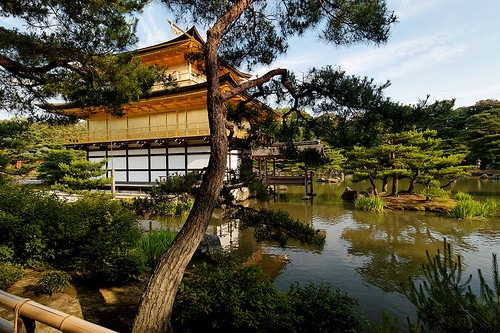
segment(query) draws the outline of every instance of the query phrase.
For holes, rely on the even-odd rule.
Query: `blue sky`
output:
[[[383,83],[390,79],[391,85],[384,93],[393,100],[405,104],[413,104],[429,95],[431,101],[456,98],[456,107],[474,105],[477,101],[485,99],[500,99],[500,0],[388,0],[388,8],[397,14],[399,22],[393,26],[389,41],[381,46],[365,45],[365,44],[346,47],[337,47],[322,44],[313,36],[293,40],[288,53],[276,61],[271,67],[287,68],[299,74],[314,66],[334,65],[352,75],[374,78],[376,82]],[[145,10],[138,26],[141,47],[152,45],[171,39],[173,35],[167,22],[169,15],[163,7],[151,6]],[[268,68],[255,68],[253,74],[263,74]],[[200,33],[205,32],[199,26]]]
[[[470,106],[483,99],[500,99],[500,0],[387,0],[388,8],[397,14],[399,21],[393,27],[389,41],[382,46],[364,45],[357,45],[346,47],[336,47],[320,43],[315,36],[293,39],[288,53],[280,58],[269,68],[256,68],[252,73],[260,75],[270,68],[282,67],[294,71],[299,75],[312,67],[337,66],[351,75],[372,77],[378,83],[391,82],[391,86],[385,90],[385,95],[395,101],[405,104],[414,104],[430,95],[430,101],[456,98],[456,106]],[[139,21],[138,32],[140,38],[139,47],[149,46],[175,38],[166,19],[174,19],[163,7],[153,4],[146,8]],[[0,18],[0,24],[4,26],[16,25],[14,21]],[[203,36],[203,27],[197,27]]]

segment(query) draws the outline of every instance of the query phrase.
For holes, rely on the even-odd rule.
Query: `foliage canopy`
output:
[[[52,1],[43,0],[27,1],[15,1],[8,0],[0,2],[0,16],[11,19],[14,25],[10,27],[4,26],[0,27],[0,84],[2,88],[0,95],[0,108],[12,112],[36,111],[39,106],[49,108],[54,99],[71,103],[76,107],[86,108],[97,107],[104,107],[114,113],[119,113],[123,104],[136,100],[149,91],[153,84],[164,79],[163,73],[154,67],[141,65],[139,60],[133,58],[133,53],[129,51],[136,42],[134,17],[150,1],[140,0],[120,0],[106,1],[102,0]]]

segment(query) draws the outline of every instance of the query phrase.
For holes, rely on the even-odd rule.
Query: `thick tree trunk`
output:
[[[372,193],[374,196],[378,196],[378,194],[377,187],[373,178],[371,177],[369,177],[369,179],[372,189]]]
[[[408,193],[410,193],[410,194],[414,192],[414,189],[417,181],[417,177],[421,174],[420,173],[418,170],[417,172],[410,180],[409,186],[408,189]]]
[[[382,192],[385,193],[389,192],[388,191],[388,178],[387,176],[383,178],[382,188]]]
[[[172,331],[170,322],[173,305],[178,288],[182,280],[186,268],[196,249],[204,235],[217,202],[222,184],[227,162],[228,141],[225,127],[227,110],[221,96],[217,60],[217,43],[214,45],[210,43],[210,31],[209,29],[207,47],[207,100],[208,118],[210,123],[211,139],[211,151],[209,163],[193,207],[185,223],[171,246],[161,259],[149,281],[141,298],[132,331],[136,333],[153,333],[168,332]]]
[[[393,175],[392,186],[392,191],[391,195],[396,196],[398,195],[398,183],[399,179],[397,174],[395,174]]]
[[[392,187],[392,191],[391,195],[396,196],[398,195],[398,185],[399,187],[398,180],[398,175],[397,173],[393,173]],[[391,161],[394,161],[396,157],[396,153],[393,151],[392,153],[391,151],[390,157]],[[392,141],[391,139],[390,144],[394,144],[393,139]],[[397,168],[394,165],[393,163],[393,168]]]

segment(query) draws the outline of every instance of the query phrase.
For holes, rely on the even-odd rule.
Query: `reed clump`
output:
[[[139,249],[142,251],[145,261],[146,266],[151,269],[154,269],[159,261],[164,252],[169,248],[177,234],[176,232],[166,229],[160,230],[153,230],[139,240],[138,245]]]
[[[361,209],[366,211],[377,212],[383,212],[385,203],[382,197],[369,195],[371,196],[364,196],[356,198],[354,202],[355,206],[357,209]]]
[[[482,202],[475,200],[472,195],[463,192],[459,192],[454,196],[457,201],[457,205],[452,209],[450,215],[456,218],[463,219],[470,219],[480,217],[489,217],[498,215],[499,211],[499,201],[492,199],[487,199],[486,201]]]

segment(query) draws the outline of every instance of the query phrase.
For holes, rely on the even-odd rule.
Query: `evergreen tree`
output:
[[[0,180],[9,179],[11,176],[25,174],[33,169],[33,155],[29,153],[30,141],[31,134],[30,129],[30,124],[24,120],[12,119],[14,120],[0,120]]]
[[[482,163],[482,168],[496,169],[500,167],[500,161],[498,157],[500,153],[500,101],[489,101],[480,101],[472,108],[470,108],[470,115],[466,121],[466,129],[464,133],[470,148],[471,152],[469,159],[471,163],[479,158]]]
[[[456,260],[452,253],[450,244],[445,241],[443,252],[439,251],[433,258],[427,251],[427,263],[422,265],[424,276],[423,282],[419,284],[410,279],[409,287],[404,288],[404,292],[408,299],[416,306],[419,319],[433,332],[498,332],[500,328],[500,280],[496,254],[493,254],[493,287],[488,284],[481,271],[479,271],[480,285],[480,294],[476,295],[472,290],[470,284],[473,275],[463,278],[462,262],[459,255]]]
[[[45,181],[47,184],[52,185],[58,182],[62,181],[66,173],[62,170],[61,165],[64,164],[68,165],[72,162],[75,157],[75,150],[58,149],[54,149],[43,153],[41,157],[42,161],[38,168],[38,173],[37,178]]]
[[[122,104],[137,100],[149,90],[155,82],[166,81],[163,73],[154,67],[141,65],[139,59],[135,59],[132,52],[128,52],[137,41],[134,22],[129,21],[150,1],[142,0],[53,1],[37,0],[26,2],[8,0],[0,2],[0,15],[17,23],[21,28],[4,26],[0,27],[0,84],[2,88],[0,95],[0,108],[12,113],[39,110],[39,105],[49,109],[54,99],[67,101],[76,107],[87,108],[104,107],[114,113],[120,113]]]
[[[404,178],[411,179],[407,192],[412,193],[417,182],[429,187],[433,180],[443,181],[441,180],[455,181],[458,177],[467,175],[472,166],[463,164],[466,154],[447,154],[439,148],[442,141],[434,136],[438,133],[434,130],[419,131],[415,130],[404,132],[384,135],[379,145],[368,148],[355,146],[352,150],[346,153],[348,160],[344,166],[346,172],[353,174],[355,180],[369,179],[374,194],[378,193],[374,180],[379,179],[385,180],[392,177],[392,195],[397,195],[399,191],[399,179]]]
[[[296,98],[287,69],[274,69],[255,79],[249,80],[230,90],[222,92],[219,79],[219,59],[223,59],[236,67],[243,65],[249,67],[259,64],[268,65],[286,50],[288,38],[294,35],[301,35],[311,29],[316,29],[324,40],[340,45],[362,42],[382,43],[387,40],[390,27],[395,20],[394,15],[388,11],[384,1],[364,1],[308,2],[291,0],[269,3],[265,1],[238,1],[164,0],[165,5],[181,19],[187,19],[208,26],[206,46],[201,55],[207,80],[207,106],[211,136],[211,149],[210,160],[193,207],[182,228],[171,246],[163,256],[150,279],[142,296],[133,327],[133,332],[163,332],[171,330],[170,319],[173,302],[184,272],[189,262],[204,234],[218,199],[218,195],[224,178],[227,160],[228,139],[226,129],[228,111],[226,104],[229,99],[239,94],[262,87],[274,78],[280,78],[279,82]],[[294,109],[298,110],[298,100],[294,99]]]
[[[378,196],[378,190],[375,181],[377,179],[382,179],[385,166],[383,165],[386,163],[381,163],[382,152],[379,146],[368,148],[366,147],[354,146],[352,150],[346,152],[347,161],[343,165],[344,172],[353,175],[353,181],[361,181],[367,179],[371,185],[373,195]]]
[[[105,159],[100,161],[94,162],[82,159],[74,159],[69,164],[61,163],[59,165],[60,171],[65,174],[59,184],[55,183],[54,188],[68,191],[66,187],[71,191],[87,190],[100,188],[107,184],[111,184],[111,179],[103,176],[108,171],[104,168],[107,162]]]

